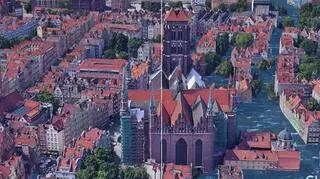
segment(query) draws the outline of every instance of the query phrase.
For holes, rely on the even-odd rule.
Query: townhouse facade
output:
[[[280,108],[283,113],[300,136],[303,141],[307,144],[319,144],[320,142],[320,133],[319,112],[317,111],[312,111],[307,108],[302,99],[302,95],[296,94],[293,92],[289,90],[285,90],[280,96]]]
[[[6,16],[1,19],[0,30],[0,35],[9,40],[20,40],[27,37],[32,37],[32,33],[35,33],[36,29],[38,25],[38,21],[36,19],[32,19],[20,20],[14,17],[10,17]]]

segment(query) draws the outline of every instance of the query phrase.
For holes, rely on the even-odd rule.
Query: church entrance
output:
[[[176,158],[176,164],[179,165],[187,165],[187,145],[186,141],[182,138],[178,140],[176,144],[176,152],[175,150]]]

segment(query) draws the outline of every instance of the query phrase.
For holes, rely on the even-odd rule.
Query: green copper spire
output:
[[[128,92],[127,85],[125,77],[125,74],[123,74],[122,84],[121,97],[121,102],[120,115],[124,115],[122,114],[127,113],[129,112],[128,107]]]
[[[212,115],[213,113],[213,109],[212,94],[212,87],[211,85],[208,99],[207,111],[207,115]]]
[[[122,89],[121,93],[123,93],[121,95],[122,99],[126,99],[127,101],[128,97],[128,92],[127,85],[125,77],[125,75],[123,75],[122,85]]]
[[[126,65],[127,78],[128,80],[131,79],[131,63],[129,59],[127,66]]]
[[[149,107],[150,111],[155,110],[156,107],[155,102],[153,94],[151,98],[150,97]]]

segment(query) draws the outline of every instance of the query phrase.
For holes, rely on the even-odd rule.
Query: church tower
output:
[[[172,73],[176,66],[179,66],[185,76],[188,74],[191,68],[192,63],[191,60],[191,53],[190,55],[191,47],[190,45],[191,41],[191,29],[189,24],[190,20],[188,13],[184,9],[176,10],[171,9],[165,16],[164,32],[163,47],[164,48],[163,55],[163,70],[168,76]]]

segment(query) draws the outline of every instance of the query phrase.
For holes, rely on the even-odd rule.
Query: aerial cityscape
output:
[[[0,0],[0,179],[256,179],[261,178],[282,179],[320,179],[320,0]]]

